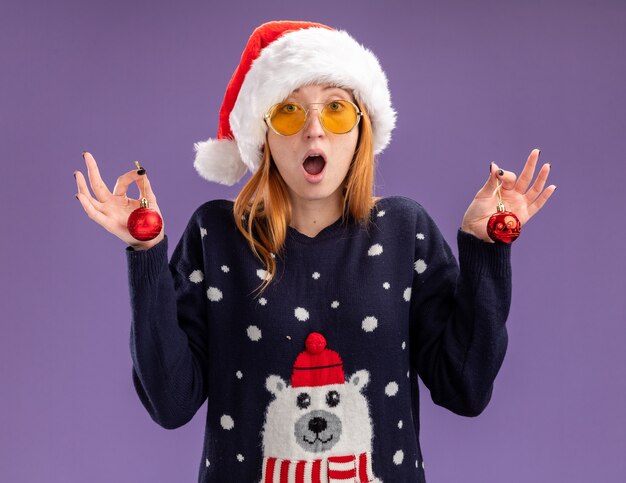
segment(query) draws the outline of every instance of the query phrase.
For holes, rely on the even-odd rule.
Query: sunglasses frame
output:
[[[314,109],[318,111],[318,118],[323,129],[327,132],[335,134],[346,134],[352,131],[360,123],[363,113],[355,103],[342,99],[337,99],[323,103],[308,103],[307,106],[318,105],[323,105],[323,109]],[[281,102],[272,106],[264,116],[265,123],[278,135],[284,137],[292,136],[300,132],[307,124],[310,108],[306,109],[300,104],[296,102]],[[334,102],[343,102],[351,104],[354,108],[356,113],[356,120],[354,125],[347,131],[343,133],[337,133],[328,129],[325,125],[322,116],[322,112],[327,106]],[[305,112],[305,117],[301,128],[292,134],[283,134],[277,131],[272,124],[271,119],[271,115],[276,108],[283,104],[293,104],[301,108]]]

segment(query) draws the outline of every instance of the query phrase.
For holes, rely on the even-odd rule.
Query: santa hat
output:
[[[314,332],[308,335],[305,344],[306,350],[300,353],[297,357],[293,367],[292,378],[291,382],[293,387],[312,387],[323,386],[333,384],[345,384],[345,378],[342,361],[337,352],[331,350],[326,347],[326,339],[322,334]]]
[[[352,91],[355,97],[365,105],[372,123],[374,153],[379,154],[388,144],[395,124],[396,114],[392,106],[386,77],[375,55],[344,31],[336,30],[321,24],[308,22],[274,21],[262,25],[255,30],[248,41],[239,63],[227,87],[220,113],[217,138],[195,143],[196,155],[194,165],[199,174],[207,180],[229,185],[235,184],[248,170],[255,172],[260,164],[267,131],[264,116],[271,107],[284,99],[294,90],[304,85],[319,83],[335,85]]]

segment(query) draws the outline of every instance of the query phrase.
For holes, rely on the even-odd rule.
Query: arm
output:
[[[188,278],[194,270],[203,270],[200,231],[195,229],[193,218],[173,255],[171,263],[167,264],[167,238],[149,250],[136,251],[129,247],[127,253],[132,321],[130,343],[133,366],[133,381],[140,399],[154,421],[168,429],[176,428],[188,423],[207,397],[207,382],[206,378],[207,356],[206,297],[202,283],[192,283]],[[194,280],[200,279],[197,273]]]

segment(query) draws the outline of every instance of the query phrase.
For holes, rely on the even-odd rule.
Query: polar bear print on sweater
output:
[[[267,408],[263,433],[263,472],[262,483],[310,483],[314,482],[331,483],[336,481],[361,483],[381,481],[373,476],[371,455],[373,434],[367,399],[362,393],[369,381],[369,373],[365,370],[359,370],[346,379],[343,370],[342,362],[337,352],[326,348],[326,339],[319,333],[310,333],[306,341],[306,350],[298,355],[294,364],[290,385],[277,375],[270,375],[266,380],[266,388],[274,397]]]

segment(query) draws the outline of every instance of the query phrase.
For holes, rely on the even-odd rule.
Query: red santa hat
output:
[[[322,334],[314,332],[308,335],[305,344],[306,350],[300,353],[296,359],[293,368],[291,383],[292,387],[312,387],[323,386],[333,384],[345,384],[345,378],[342,361],[338,353],[326,347],[326,339]]]
[[[267,131],[264,116],[273,105],[283,100],[294,90],[304,85],[317,83],[332,84],[352,91],[355,97],[365,105],[372,122],[374,153],[379,154],[388,144],[395,124],[396,114],[392,106],[386,77],[375,55],[344,31],[336,30],[321,24],[308,22],[274,21],[262,25],[253,32],[246,46],[239,63],[227,87],[220,113],[217,137],[195,144],[196,155],[194,165],[199,174],[206,179],[228,185],[234,185],[247,171],[255,172],[260,164]]]

